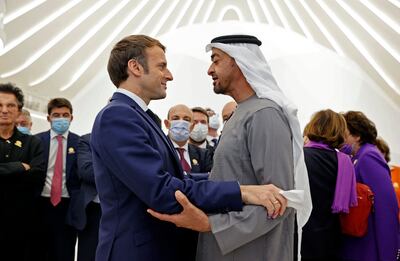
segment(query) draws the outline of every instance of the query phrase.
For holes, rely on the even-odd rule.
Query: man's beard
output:
[[[217,84],[218,85],[215,85],[213,89],[216,94],[225,94],[225,88],[224,88]]]

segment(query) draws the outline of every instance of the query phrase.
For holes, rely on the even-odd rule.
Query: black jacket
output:
[[[43,156],[43,148],[40,140],[36,137],[20,133],[15,127],[13,136],[7,140],[0,138],[0,242],[8,241],[9,242],[19,242],[23,238],[29,239],[30,231],[34,225],[33,222],[37,207],[37,202],[43,187],[46,175],[45,164]],[[22,163],[30,164],[30,170],[26,171]],[[25,246],[20,246],[20,251],[25,252]]]
[[[188,144],[188,151],[190,159],[191,169],[191,173],[203,173],[210,172],[212,168],[213,162],[212,154],[209,150],[201,148],[198,147],[192,144]]]
[[[301,252],[302,258],[308,259],[329,260],[334,260],[339,251],[341,236],[339,218],[338,214],[332,214],[331,207],[333,202],[336,184],[338,165],[336,151],[331,151],[314,148],[304,148],[305,161],[308,173],[312,200],[313,207],[311,215],[307,223],[303,228]]]

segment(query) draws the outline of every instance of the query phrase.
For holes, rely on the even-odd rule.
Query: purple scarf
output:
[[[338,161],[338,171],[336,183],[334,199],[333,203],[331,207],[333,213],[338,213],[340,212],[349,213],[349,207],[357,206],[356,180],[354,167],[349,156],[337,150],[336,149]],[[319,142],[309,141],[304,147],[317,148],[333,151],[335,150],[331,148],[326,144]]]

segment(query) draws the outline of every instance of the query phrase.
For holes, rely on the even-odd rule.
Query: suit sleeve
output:
[[[43,148],[41,142],[38,138],[34,136],[30,136],[28,140],[23,143],[28,144],[24,148],[25,152],[27,156],[23,162],[30,165],[30,168],[27,172],[20,161],[5,163],[0,164],[0,173],[3,175],[13,175],[18,176],[18,178],[22,183],[26,184],[34,190],[34,195],[38,196],[43,187],[44,182],[46,173],[45,167],[45,163],[43,153]]]
[[[252,167],[256,176],[257,184],[273,184],[283,189],[293,189],[293,172],[292,151],[291,136],[290,131],[278,111],[272,108],[265,108],[253,114],[246,124],[247,142],[248,151]],[[267,218],[267,212],[263,207],[255,206],[245,206],[242,212],[234,212],[209,216],[212,231],[223,254],[228,253],[257,238],[268,233],[288,217],[294,210],[288,209],[283,216],[273,220]],[[251,176],[251,171],[247,174]]]
[[[94,174],[92,158],[92,154],[89,141],[90,135],[86,135],[82,136],[79,143],[78,142],[77,155],[77,162],[78,174],[81,180],[86,183],[93,185],[95,185]]]
[[[108,169],[139,198],[151,208],[159,212],[172,214],[183,210],[174,197],[175,190],[180,190],[197,206],[207,212],[221,212],[233,210],[241,210],[242,206],[240,189],[237,182],[221,182],[201,181],[197,182],[191,179],[177,179],[175,173],[170,173],[166,170],[172,170],[172,159],[164,142],[158,142],[158,134],[144,120],[143,116],[129,107],[121,106],[114,106],[104,110],[96,126],[97,133],[92,132],[92,149],[99,148],[96,152],[105,163]]]
[[[75,196],[79,193],[80,188],[81,184],[78,174],[77,155],[77,153],[73,154],[71,154],[70,162],[71,162],[70,176],[67,180],[67,186],[69,187],[69,191],[70,197]],[[76,135],[77,134],[70,133],[70,135],[74,135],[71,138],[71,146],[77,149],[78,151],[78,145],[80,141],[80,136]]]
[[[0,163],[0,173],[2,176],[15,175],[22,173],[26,170],[25,169],[20,161],[16,161],[14,162]]]
[[[12,175],[27,174],[29,179],[35,180],[39,180],[44,179],[45,171],[45,165],[43,153],[43,148],[40,140],[34,136],[30,136],[30,140],[31,139],[27,148],[28,152],[29,158],[25,163],[30,165],[30,170],[27,172],[23,166],[21,161],[10,162],[6,163],[0,163],[0,173],[3,175]]]
[[[212,168],[213,164],[213,152],[210,150],[205,150],[204,160],[205,164],[204,172],[210,172]]]
[[[31,148],[31,152],[30,152],[32,156],[30,161],[29,164],[31,168],[27,173],[26,177],[28,181],[32,183],[34,185],[36,193],[34,194],[39,195],[42,190],[44,183],[46,175],[46,169],[44,156],[44,152],[42,144],[39,138],[32,136]]]
[[[373,214],[375,227],[376,243],[379,255],[379,260],[392,260],[394,257],[398,247],[396,243],[399,229],[398,212],[398,207],[394,189],[391,182],[389,169],[386,164],[380,156],[381,155],[376,155],[372,152],[368,152],[366,155],[359,159],[356,165],[356,170],[361,178],[361,182],[366,184],[370,187],[374,194],[374,210]]]

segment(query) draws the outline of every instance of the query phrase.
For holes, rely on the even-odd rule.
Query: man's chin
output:
[[[221,88],[219,87],[221,86],[216,85],[215,87],[214,85],[213,91],[214,89],[214,93],[219,94],[225,94],[224,90]]]
[[[152,98],[152,100],[158,100],[166,98],[167,94],[165,93],[161,94],[160,94],[155,97]]]

